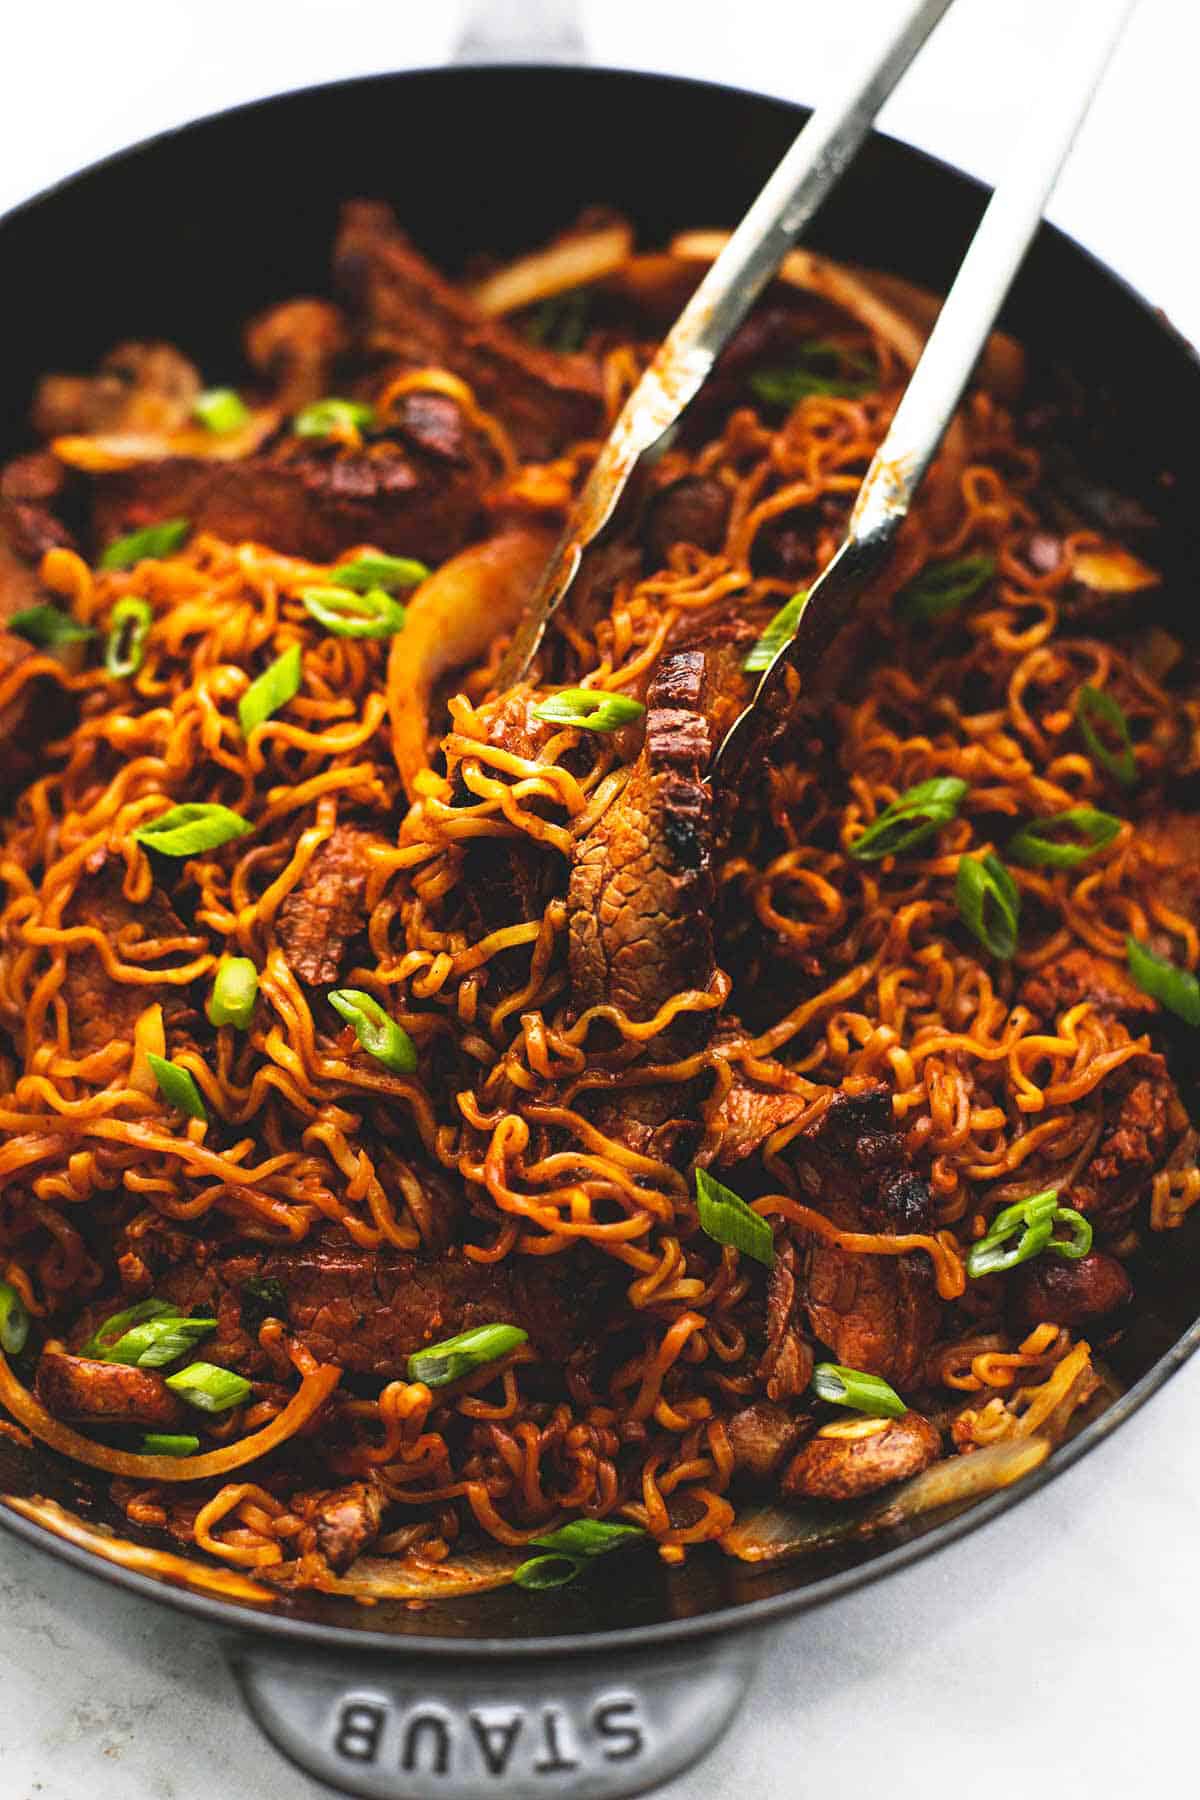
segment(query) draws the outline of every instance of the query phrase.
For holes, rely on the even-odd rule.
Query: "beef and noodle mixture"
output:
[[[498,691],[499,660],[593,455],[668,324],[723,240],[700,231],[640,253],[622,219],[596,210],[539,252],[447,282],[376,202],[344,208],[328,299],[295,297],[247,323],[242,363],[203,372],[170,343],[122,342],[91,372],[47,373],[32,406],[40,446],[6,466],[0,504],[0,724],[6,797],[0,863],[0,1432],[51,1449],[110,1497],[108,1551],[280,1588],[417,1596],[509,1581],[549,1588],[641,1543],[674,1565],[706,1543],[749,1561],[862,1532],[1015,1480],[1114,1391],[1103,1357],[1132,1316],[1138,1244],[1178,1227],[1200,1192],[1183,1072],[1200,1015],[1200,828],[1186,801],[1200,771],[1200,669],[1167,618],[1140,505],[1055,489],[1017,343],[995,335],[884,577],[866,594],[848,679],[776,731],[725,792],[713,755],[832,554],[938,304],[910,284],[797,251],[734,342],[620,525],[591,556],[527,683]]]

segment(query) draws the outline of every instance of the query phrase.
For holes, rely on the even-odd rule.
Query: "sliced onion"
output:
[[[627,223],[619,221],[598,228],[566,236],[534,252],[518,258],[479,282],[471,292],[477,306],[488,316],[497,316],[523,309],[552,296],[591,283],[614,273],[628,259],[633,247],[633,231]]]
[[[301,1386],[281,1412],[262,1429],[211,1452],[188,1458],[134,1454],[97,1443],[57,1420],[17,1380],[6,1358],[0,1351],[0,1404],[38,1439],[70,1459],[107,1472],[150,1482],[189,1482],[227,1473],[269,1452],[301,1429],[315,1414],[337,1385],[343,1371],[335,1365],[321,1365],[302,1378]]]
[[[408,607],[404,630],[393,639],[388,674],[388,697],[396,762],[410,800],[415,799],[415,780],[428,766],[429,708],[434,686],[443,674],[481,659],[499,633],[511,631],[520,618],[553,545],[550,533],[533,527],[517,527],[463,551],[445,563],[422,583]]]
[[[364,1599],[442,1599],[490,1590],[511,1583],[515,1571],[528,1556],[527,1549],[512,1550],[496,1545],[454,1556],[439,1565],[408,1558],[359,1557],[346,1574],[322,1581],[322,1590]]]
[[[172,1552],[150,1548],[95,1529],[51,1499],[3,1495],[0,1502],[64,1539],[114,1563],[186,1587],[213,1592],[226,1598],[274,1603],[278,1593],[235,1571],[191,1560]]]
[[[1052,1448],[1046,1439],[1037,1437],[1019,1441],[1008,1441],[965,1455],[949,1457],[935,1464],[864,1509],[836,1509],[827,1505],[800,1511],[766,1505],[742,1514],[736,1524],[720,1539],[721,1549],[738,1560],[751,1563],[773,1562],[871,1536],[940,1508],[974,1500],[1013,1484],[1042,1463]]]
[[[1160,585],[1161,577],[1155,570],[1127,551],[1118,546],[1075,549],[1071,557],[1072,573],[1075,579],[1090,590],[1100,593],[1129,593]]]
[[[927,336],[932,329],[943,303],[943,296],[888,271],[855,268],[851,271],[876,294],[911,321]],[[979,385],[1008,402],[1017,398],[1024,384],[1025,354],[1019,341],[1006,332],[994,330],[988,338],[978,363],[974,379]]]
[[[61,436],[53,440],[50,448],[61,463],[94,474],[122,471],[144,463],[176,458],[214,462],[237,460],[253,452],[278,427],[282,416],[276,408],[258,408],[250,413],[246,423],[233,432],[219,434],[199,425],[186,425],[172,431],[107,432]]]

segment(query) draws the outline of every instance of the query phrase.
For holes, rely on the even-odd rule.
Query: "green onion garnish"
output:
[[[252,1018],[259,985],[258,971],[253,961],[245,957],[230,957],[222,960],[218,967],[207,1007],[207,1017],[215,1027],[230,1025],[240,1030],[247,1029]]]
[[[17,1355],[23,1350],[29,1335],[31,1321],[29,1313],[17,1290],[9,1283],[0,1281],[0,1346],[8,1355]]]
[[[357,989],[334,989],[328,995],[329,1003],[354,1029],[359,1043],[368,1053],[392,1072],[403,1075],[415,1072],[418,1062],[416,1048],[410,1036],[370,994]]]
[[[117,680],[134,675],[142,664],[152,623],[152,611],[148,602],[140,597],[129,595],[118,600],[111,612],[105,648],[105,667],[108,674]]]
[[[701,1229],[717,1243],[731,1246],[768,1267],[773,1266],[775,1255],[773,1231],[768,1221],[752,1210],[742,1198],[702,1169],[697,1169],[695,1178],[697,1209]]]
[[[1143,992],[1158,1000],[1192,1027],[1200,1027],[1200,982],[1195,974],[1158,955],[1131,936],[1126,939],[1127,963],[1131,976]]]
[[[193,405],[193,416],[212,433],[223,435],[233,433],[246,425],[250,417],[250,413],[237,391],[228,387],[206,390],[200,394]]]
[[[407,1360],[407,1373],[410,1381],[419,1381],[432,1388],[443,1387],[506,1355],[528,1339],[526,1330],[507,1324],[490,1324],[474,1328],[413,1353]]]
[[[1016,948],[1020,906],[1020,895],[1013,878],[998,857],[989,852],[979,858],[960,857],[954,890],[960,915],[973,934],[992,955],[1002,960],[1010,960]]]
[[[896,599],[896,607],[901,617],[909,622],[931,623],[957,612],[982,589],[995,574],[995,558],[988,554],[979,554],[928,565],[901,590]]]
[[[811,1385],[818,1397],[828,1402],[848,1407],[873,1417],[902,1417],[908,1410],[905,1403],[890,1385],[878,1376],[833,1363],[820,1363],[814,1368]]]
[[[199,1451],[200,1443],[198,1436],[187,1434],[148,1433],[143,1436],[141,1448],[143,1454],[183,1458],[194,1454]]]
[[[1112,695],[1085,682],[1080,688],[1075,705],[1076,722],[1092,757],[1121,785],[1132,788],[1137,782],[1137,769],[1128,720],[1121,706]],[[1105,743],[1099,735],[1099,726],[1105,727],[1115,742]]]
[[[171,1302],[150,1296],[112,1315],[102,1323],[78,1352],[82,1357],[107,1360],[107,1352],[131,1327],[141,1321],[170,1315],[178,1317],[178,1308]]]
[[[1012,860],[1027,866],[1070,869],[1080,866],[1112,841],[1120,830],[1121,820],[1113,815],[1087,806],[1080,806],[1024,826],[1009,840],[1007,851]]]
[[[565,353],[577,351],[583,343],[591,299],[586,288],[575,288],[547,298],[534,309],[524,325],[524,334],[528,341]]]
[[[342,564],[331,571],[329,579],[334,584],[362,594],[377,588],[388,594],[414,587],[429,577],[430,571],[425,564],[415,559],[372,553]]]
[[[252,831],[254,827],[237,813],[218,803],[185,803],[174,807],[138,828],[133,834],[134,839],[149,848],[169,857],[190,857],[219,847]]]
[[[859,861],[876,861],[886,856],[901,854],[919,845],[956,816],[968,784],[960,778],[940,777],[922,782],[905,791],[872,823],[850,847],[849,854]]]
[[[576,687],[563,689],[532,707],[532,716],[544,722],[604,733],[611,732],[640,718],[646,710],[642,703],[625,695]]]
[[[546,1590],[566,1585],[576,1580],[586,1567],[586,1560],[566,1555],[547,1553],[525,1560],[514,1570],[512,1579],[515,1584],[529,1590]]]
[[[39,604],[14,613],[6,622],[7,629],[41,648],[53,648],[61,645],[85,640],[94,635],[93,629],[81,623],[51,604]]]
[[[158,1084],[161,1094],[168,1104],[201,1121],[207,1121],[207,1112],[199,1090],[190,1072],[153,1053],[147,1053],[147,1060]]]
[[[297,643],[288,647],[249,686],[239,701],[238,710],[242,732],[248,738],[254,730],[293,698],[300,688],[302,677],[302,647]]]
[[[332,397],[326,397],[309,404],[293,417],[293,430],[297,436],[321,438],[351,428],[362,431],[370,429],[375,423],[375,409],[368,404]]]
[[[145,1368],[157,1368],[192,1350],[196,1342],[217,1328],[217,1318],[197,1318],[171,1313],[142,1321],[124,1332],[116,1341],[98,1352],[101,1360]]]
[[[769,668],[778,654],[795,635],[803,612],[808,600],[808,590],[801,590],[791,597],[774,615],[757,641],[744,658],[742,664],[743,672],[760,673]]]
[[[966,1260],[967,1273],[972,1279],[1006,1271],[1049,1249],[1072,1260],[1083,1258],[1091,1248],[1093,1232],[1090,1222],[1075,1209],[1057,1206],[1058,1190],[1050,1189],[1003,1209],[992,1221],[986,1235],[972,1245]],[[1055,1239],[1052,1234],[1057,1223],[1066,1223],[1072,1235],[1065,1239]]]
[[[404,629],[406,608],[379,587],[360,594],[340,585],[302,588],[298,595],[309,614],[330,634],[357,639],[383,639],[392,637]]]
[[[251,1393],[251,1383],[243,1377],[225,1368],[201,1361],[192,1364],[177,1373],[166,1378],[166,1384],[186,1402],[200,1410],[212,1413],[225,1411],[243,1402]]]
[[[750,386],[756,398],[769,406],[789,410],[800,400],[811,395],[858,397],[871,391],[876,384],[870,357],[822,340],[811,340],[798,346],[795,360],[786,367],[756,371],[750,377]]]
[[[179,548],[191,529],[190,520],[178,518],[149,526],[113,541],[102,554],[99,565],[102,570],[121,570],[131,568],[142,560],[167,556]]]
[[[530,1543],[548,1553],[525,1561],[514,1572],[513,1579],[520,1586],[531,1589],[548,1589],[564,1585],[578,1578],[591,1559],[628,1545],[631,1540],[645,1539],[646,1534],[641,1528],[624,1524],[581,1518],[572,1521],[550,1533],[532,1538]]]

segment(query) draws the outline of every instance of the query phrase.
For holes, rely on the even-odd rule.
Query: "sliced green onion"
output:
[[[386,639],[398,634],[405,626],[406,608],[380,588],[374,588],[361,595],[341,585],[302,588],[298,595],[309,614],[330,634],[357,639]]]
[[[335,989],[328,994],[329,1003],[354,1029],[360,1046],[392,1072],[399,1074],[412,1074],[419,1064],[416,1048],[410,1036],[370,994],[357,989]]]
[[[132,676],[142,665],[152,623],[152,611],[148,602],[140,597],[129,595],[118,600],[111,612],[105,648],[105,670],[111,677],[120,679]]]
[[[873,1417],[902,1417],[909,1409],[890,1384],[878,1376],[833,1363],[820,1363],[814,1368],[811,1385],[818,1397],[828,1402],[848,1407]]]
[[[1021,828],[1009,841],[1007,849],[1010,858],[1026,866],[1070,869],[1080,866],[1112,841],[1120,830],[1121,820],[1112,814],[1082,805],[1044,819],[1036,820]]]
[[[588,1558],[604,1554],[628,1544],[631,1540],[644,1539],[646,1534],[643,1528],[622,1523],[583,1518],[570,1521],[552,1532],[532,1538],[530,1543],[541,1548],[578,1558]]]
[[[901,590],[896,599],[896,607],[901,617],[909,622],[930,623],[956,613],[990,581],[995,573],[995,558],[988,554],[979,554],[928,565]]]
[[[249,410],[236,390],[227,387],[206,390],[199,395],[193,405],[193,416],[213,434],[226,435],[239,430],[247,424],[251,416]]]
[[[193,1077],[189,1071],[153,1053],[147,1053],[147,1061],[157,1081],[161,1094],[168,1104],[201,1121],[206,1121],[208,1116],[202,1097]]]
[[[1016,949],[1020,907],[1020,895],[1013,878],[998,857],[989,851],[980,858],[960,857],[954,890],[960,915],[973,934],[992,955],[1002,960],[1010,960]]]
[[[191,529],[190,521],[182,517],[149,526],[113,541],[102,554],[99,565],[102,570],[118,570],[131,568],[142,560],[163,557],[171,554],[181,546]]]
[[[527,1341],[528,1333],[521,1328],[507,1324],[490,1324],[474,1328],[413,1353],[407,1360],[407,1373],[410,1380],[419,1381],[432,1388],[443,1387],[506,1355]]]
[[[547,1553],[525,1560],[514,1570],[512,1578],[515,1584],[528,1590],[548,1590],[566,1585],[577,1579],[586,1568],[586,1560],[561,1554]]]
[[[547,298],[534,309],[524,325],[524,334],[528,341],[566,354],[581,348],[585,336],[591,297],[586,288],[575,288]]]
[[[625,695],[576,687],[561,690],[531,708],[532,715],[541,721],[605,733],[615,730],[641,717],[646,710],[642,703]]]
[[[755,644],[743,659],[742,668],[746,673],[760,673],[769,668],[778,654],[795,635],[808,599],[808,590],[801,590],[791,597],[774,615]]]
[[[1131,935],[1126,940],[1127,962],[1130,974],[1142,991],[1156,999],[1194,1028],[1200,1026],[1200,982],[1195,974],[1158,955]]]
[[[6,622],[7,629],[41,648],[53,648],[61,645],[85,640],[94,635],[93,629],[81,623],[51,604],[39,604],[14,613]]]
[[[108,1317],[78,1351],[82,1357],[107,1360],[107,1351],[133,1326],[141,1321],[169,1315],[178,1317],[178,1308],[171,1302],[154,1297],[149,1297]]]
[[[288,1317],[288,1305],[285,1290],[277,1278],[250,1278],[241,1284],[240,1321],[243,1329],[256,1332],[266,1318],[271,1317],[286,1321]]]
[[[258,992],[259,980],[257,968],[251,959],[243,957],[230,957],[222,960],[218,967],[207,1008],[207,1017],[215,1027],[230,1025],[244,1031],[250,1024]]]
[[[1075,718],[1091,756],[1122,786],[1131,787],[1137,783],[1137,769],[1128,720],[1121,706],[1112,695],[1085,682],[1081,687],[1076,700]],[[1098,728],[1103,725],[1117,742],[1115,748],[1101,739]]]
[[[190,857],[218,847],[252,832],[253,826],[238,814],[223,805],[214,803],[185,803],[174,807],[138,828],[133,834],[135,840],[160,853],[172,857]]]
[[[197,1453],[201,1443],[197,1436],[189,1434],[148,1433],[143,1436],[141,1448],[143,1454],[183,1458]]]
[[[968,786],[961,778],[939,777],[922,782],[905,791],[880,814],[850,847],[849,854],[859,861],[874,861],[890,855],[902,854],[923,842],[955,817]]]
[[[243,1402],[251,1393],[251,1383],[243,1377],[223,1367],[200,1361],[166,1378],[166,1384],[187,1403],[201,1410],[212,1413],[225,1411]]]
[[[858,397],[871,391],[876,384],[873,363],[869,357],[822,340],[811,340],[798,346],[795,360],[786,367],[755,371],[750,377],[750,386],[756,398],[769,406],[790,410],[800,399],[813,395]]]
[[[972,1245],[966,1260],[967,1273],[972,1278],[1004,1272],[1032,1258],[1047,1248],[1073,1259],[1086,1255],[1092,1246],[1092,1226],[1076,1209],[1058,1207],[1058,1189],[1049,1189],[1009,1206],[995,1216],[985,1236]],[[1072,1235],[1065,1240],[1053,1238],[1054,1226],[1060,1222],[1067,1223]]]
[[[696,1195],[698,1218],[702,1230],[717,1243],[731,1246],[768,1267],[775,1261],[774,1236],[769,1222],[752,1210],[742,1198],[702,1169],[696,1169]]]
[[[242,732],[248,738],[256,728],[289,702],[299,690],[302,678],[302,648],[298,643],[289,646],[249,686],[239,700],[238,711]]]
[[[18,1355],[24,1348],[28,1338],[31,1321],[29,1312],[16,1289],[9,1283],[0,1281],[0,1346],[8,1355]]]
[[[334,584],[362,594],[377,588],[388,594],[414,587],[429,577],[430,571],[425,564],[415,559],[372,553],[342,564],[331,571],[329,579]]]
[[[101,1360],[145,1368],[160,1367],[191,1351],[199,1340],[217,1328],[217,1319],[185,1317],[175,1313],[145,1320],[126,1331],[111,1345],[100,1352]]]
[[[371,405],[333,397],[326,397],[309,404],[293,417],[293,430],[297,436],[323,438],[352,428],[359,431],[371,429],[375,422],[375,411]]]

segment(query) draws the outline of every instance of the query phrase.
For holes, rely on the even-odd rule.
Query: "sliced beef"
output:
[[[648,693],[644,747],[621,794],[576,846],[568,891],[570,992],[577,1012],[607,1001],[637,1021],[647,1020],[681,990],[706,988],[714,970],[711,790],[706,776],[714,745],[705,709],[705,659],[702,650],[684,650],[663,656]]]
[[[741,1409],[724,1422],[738,1472],[750,1480],[764,1482],[776,1473],[785,1459],[796,1447],[810,1421],[804,1417],[794,1418],[784,1407],[768,1401],[757,1401]]]
[[[1069,951],[1033,972],[1021,985],[1019,1000],[1044,1022],[1053,1023],[1061,1014],[1086,1001],[1098,1012],[1121,1018],[1129,1018],[1157,1010],[1156,1003],[1136,985],[1124,967],[1082,946]]]
[[[1007,1292],[1010,1320],[1016,1333],[1023,1336],[1047,1321],[1064,1327],[1088,1326],[1125,1306],[1133,1295],[1132,1283],[1122,1264],[1105,1252],[1095,1250],[1075,1261],[1055,1255],[1044,1255],[1019,1267],[1009,1278]]]
[[[587,356],[559,354],[530,344],[501,322],[484,316],[469,298],[441,277],[410,244],[386,204],[359,200],[345,207],[335,250],[335,274],[368,355],[388,360],[389,370],[438,366],[458,374],[470,385],[480,405],[501,418],[522,457],[540,461],[558,454],[569,442],[595,434],[602,422],[602,397],[598,369]]]
[[[732,1167],[756,1155],[771,1135],[800,1116],[810,1103],[804,1096],[782,1090],[758,1087],[738,1074],[717,1110],[714,1122],[722,1133],[714,1159],[717,1167]]]
[[[117,1425],[140,1425],[162,1429],[181,1423],[187,1409],[166,1384],[164,1378],[153,1371],[45,1350],[39,1360],[36,1377],[36,1393],[44,1407],[58,1419]]]
[[[1084,1212],[1100,1230],[1111,1234],[1118,1229],[1144,1196],[1153,1173],[1162,1167],[1173,1143],[1187,1126],[1187,1116],[1162,1056],[1148,1052],[1124,1065],[1103,1085],[1103,1125],[1093,1157],[1063,1195],[1063,1203]]]
[[[937,1328],[939,1307],[929,1258],[919,1251],[897,1256],[853,1252],[811,1236],[804,1255],[799,1288],[811,1330],[841,1364],[881,1376],[902,1388],[915,1381]],[[890,1091],[881,1086],[857,1095],[839,1094],[815,1126],[792,1141],[788,1153],[798,1167],[806,1200],[842,1230],[901,1235],[930,1230],[934,1218],[927,1184],[909,1166],[892,1113]]]
[[[367,878],[366,847],[372,840],[371,834],[349,824],[339,824],[314,854],[297,886],[284,898],[277,915],[276,934],[290,966],[299,979],[309,985],[327,985],[336,981],[347,944],[366,925],[365,896]]]
[[[45,551],[57,547],[76,548],[71,535],[47,504],[58,492],[44,458],[33,454],[8,465],[0,478],[0,681],[33,651],[27,639],[4,629],[5,624],[23,610],[55,600],[39,581],[38,567]],[[26,730],[32,723],[31,695],[28,689],[0,712],[0,747],[18,746],[26,734],[31,740],[44,734]],[[11,767],[4,772],[10,779],[15,770]]]
[[[178,986],[119,982],[108,974],[98,951],[90,943],[71,947],[62,992],[70,1013],[73,1044],[85,1051],[99,1049],[118,1037],[131,1042],[137,1018],[151,1003],[161,1003],[168,1033],[191,1016],[192,1010],[186,991]],[[118,958],[122,958],[122,941],[173,940],[173,956],[188,959],[207,950],[207,940],[190,935],[160,888],[154,887],[145,901],[134,906],[122,893],[123,864],[110,862],[81,880],[64,914],[65,926],[94,926],[108,941]]]
[[[51,374],[40,380],[34,400],[33,424],[45,439],[74,434],[121,433],[158,435],[179,429],[188,423],[202,384],[197,368],[172,345],[160,342],[129,342],[116,346],[104,358],[94,376]]]
[[[1138,843],[1150,853],[1154,868],[1155,890],[1161,900],[1174,911],[1194,920],[1200,912],[1200,815],[1194,813],[1168,812],[1148,817],[1138,823]],[[1170,956],[1178,953],[1168,938],[1153,947]]]
[[[312,1516],[318,1549],[334,1571],[341,1572],[348,1568],[378,1535],[387,1499],[377,1478],[369,1477],[315,1497],[315,1509]]]
[[[778,1248],[767,1281],[767,1346],[756,1371],[771,1402],[797,1397],[807,1389],[811,1380],[814,1362],[812,1347],[802,1331],[797,1294],[797,1255],[793,1244],[783,1243]]]
[[[589,1316],[603,1317],[605,1287],[573,1256],[570,1268],[551,1267],[565,1259],[507,1259],[497,1264],[480,1264],[449,1254],[430,1259],[389,1249],[363,1251],[331,1227],[317,1241],[286,1250],[235,1252],[208,1264],[169,1267],[155,1273],[155,1292],[187,1310],[198,1304],[215,1307],[219,1330],[210,1342],[210,1359],[253,1375],[268,1370],[254,1332],[243,1325],[243,1300],[246,1283],[278,1283],[284,1297],[288,1326],[320,1361],[337,1363],[350,1374],[389,1380],[407,1377],[407,1356],[426,1345],[488,1323],[519,1323],[545,1360],[561,1361],[578,1342]]]
[[[324,396],[337,391],[334,379],[335,363],[349,346],[349,332],[340,311],[328,302],[312,298],[297,298],[274,306],[250,321],[243,336],[248,361],[272,386],[274,403],[284,412],[293,413]]]
[[[195,528],[234,542],[255,540],[276,550],[323,563],[364,542],[388,553],[412,555],[435,563],[452,555],[478,532],[485,471],[477,457],[461,464],[406,443],[377,440],[362,448],[289,437],[271,447],[236,460],[216,461],[171,456],[95,477],[93,507],[95,534],[101,543],[149,524],[174,517],[187,517]]]
[[[665,566],[671,549],[678,544],[688,544],[710,553],[720,549],[724,541],[730,502],[730,491],[713,476],[685,476],[660,491],[648,504],[642,534],[651,566],[656,569]]]
[[[813,1498],[840,1501],[850,1500],[911,1477],[940,1458],[942,1437],[935,1426],[921,1415],[910,1410],[898,1419],[848,1421],[817,1433],[805,1443],[787,1469],[780,1484],[783,1496],[790,1499]]]

